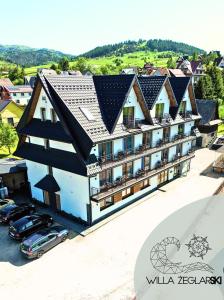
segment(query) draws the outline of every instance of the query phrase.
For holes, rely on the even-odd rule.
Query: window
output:
[[[160,118],[163,117],[164,111],[164,103],[158,103],[157,105],[156,103],[155,116],[156,118]]]
[[[124,141],[124,151],[129,154],[133,152],[134,144],[134,137],[131,135],[127,137],[125,137],[123,141]]]
[[[7,118],[8,124],[12,125],[13,127],[14,125],[14,120],[11,116],[10,118]]]
[[[18,100],[17,98],[16,103],[18,103],[19,105],[20,101],[19,98]]]
[[[112,181],[112,169],[110,169],[102,171],[99,175],[100,185],[101,187],[107,184],[107,183],[111,183]]]
[[[133,162],[129,162],[127,163],[122,166],[123,170],[123,175],[129,178],[133,176]]]
[[[16,97],[17,95],[17,93],[13,93],[13,96]]]
[[[54,109],[51,109],[51,121],[54,123],[58,122],[57,121],[57,117]]]
[[[123,110],[123,123],[124,125],[128,125],[132,127],[134,124],[134,107],[124,107]]]
[[[179,124],[178,127],[178,134],[183,134],[184,132],[184,124]]]
[[[180,105],[179,111],[181,115],[182,114],[186,112],[186,101],[182,101]]]
[[[53,175],[53,170],[52,166],[48,166],[48,173],[49,175]]]
[[[132,189],[130,188],[128,188],[122,191],[122,199],[124,199],[128,197],[132,194]]]
[[[89,109],[84,107],[80,107],[80,109],[84,115],[87,119],[87,120],[91,121],[95,121],[95,118],[92,114]]]
[[[33,95],[31,94],[33,93],[29,93],[29,96]]]
[[[140,186],[142,190],[143,189],[149,186],[150,184],[150,179],[145,179],[144,181],[140,182]]]
[[[100,210],[102,210],[114,204],[114,202],[113,197],[107,197],[107,198],[102,200],[100,203]]]
[[[158,175],[158,185],[159,185],[167,181],[168,179],[168,170],[167,170],[165,171],[164,171],[159,174]]]
[[[100,144],[99,143],[98,149],[99,147],[99,154],[100,158],[102,161],[102,162],[104,161],[111,160],[112,154],[112,142],[108,142]]]
[[[151,145],[151,132],[144,132],[143,135],[143,145],[147,146],[145,147],[150,147]]]
[[[149,170],[150,168],[150,156],[146,156],[144,159],[144,162],[145,170]]]
[[[42,96],[42,100],[45,101],[46,101],[46,96]]]
[[[40,108],[41,118],[42,121],[45,121],[46,119],[46,109],[44,108]]]
[[[21,96],[24,96],[25,94],[26,93],[21,93]]]

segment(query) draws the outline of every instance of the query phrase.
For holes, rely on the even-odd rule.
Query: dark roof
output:
[[[201,61],[192,61],[190,62],[191,64],[192,72],[194,73],[198,67],[201,63]]]
[[[14,155],[26,159],[46,165],[49,165],[53,167],[73,173],[79,174],[85,176],[86,176],[87,172],[86,167],[82,162],[79,157],[77,153],[51,148],[47,150],[42,146],[25,142],[25,143],[21,144],[15,152]]]
[[[102,115],[104,122],[109,132],[113,131],[115,124],[121,110],[131,88],[133,80],[135,77],[133,73],[128,75],[120,75],[98,76],[93,76],[93,79]]]
[[[25,160],[11,158],[8,158],[4,159],[0,159],[0,175],[11,173],[15,173],[20,172],[26,170],[26,167]]]
[[[55,192],[60,191],[60,188],[57,182],[53,176],[51,175],[46,175],[46,176],[39,181],[39,182],[34,185],[36,187],[41,189],[45,191],[51,192]]]
[[[175,118],[177,114],[178,110],[184,95],[189,84],[191,79],[190,77],[170,77],[169,80],[172,88],[178,105],[175,107],[170,107],[170,114],[172,118]]]
[[[4,111],[4,108],[12,101],[10,100],[3,100],[5,101],[0,101],[0,113],[3,109]]]
[[[29,135],[33,136],[38,137],[55,140],[56,141],[60,141],[70,143],[72,142],[72,137],[67,133],[65,131],[61,123],[61,122],[52,123],[50,120],[44,122],[39,119],[33,118],[26,126],[20,129],[18,129],[18,133],[21,134]]]
[[[223,58],[224,57],[217,57],[214,62],[215,62],[215,63],[218,67],[221,62]]]
[[[210,121],[214,120],[219,119],[218,112],[218,103],[216,100],[212,100],[196,99],[196,103],[198,111],[198,112],[201,116],[202,117],[199,123],[199,125],[205,125],[209,123]]]
[[[138,76],[138,81],[144,97],[146,103],[149,110],[151,110],[159,94],[159,93],[163,86],[167,78],[166,76]]]

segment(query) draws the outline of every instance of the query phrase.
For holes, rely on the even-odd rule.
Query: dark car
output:
[[[23,203],[19,205],[13,204],[6,205],[6,206],[0,209],[0,223],[11,223],[19,219],[24,216],[31,214],[35,212],[35,206],[32,204],[27,203]]]
[[[15,203],[14,200],[10,199],[0,199],[0,209],[1,209],[10,204],[14,204]]]
[[[68,236],[69,232],[66,228],[60,225],[56,225],[49,228],[43,229],[31,235],[21,243],[20,248],[21,252],[29,259],[41,257],[43,254],[60,243],[66,240]]]
[[[47,214],[33,214],[35,215],[26,216],[14,222],[9,228],[9,236],[17,240],[20,240],[27,237],[37,231],[45,227],[49,227],[53,224],[53,220],[51,216]]]

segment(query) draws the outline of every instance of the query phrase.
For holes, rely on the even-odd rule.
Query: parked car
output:
[[[50,215],[46,214],[35,214],[28,216],[24,216],[24,217],[14,222],[9,228],[9,236],[17,240],[22,240],[22,239],[27,237],[37,231],[45,227],[50,227],[53,223],[53,219]]]
[[[0,210],[0,222],[3,223],[10,223],[10,224],[24,216],[31,214],[33,214],[35,211],[35,207],[33,204],[25,203],[19,204],[21,205],[11,204],[7,205],[1,209]]]
[[[0,199],[0,209],[1,209],[10,204],[15,204],[14,200],[10,199]]]
[[[25,256],[26,257],[30,259],[35,258],[39,258],[46,252],[60,243],[66,240],[68,236],[69,232],[66,228],[60,225],[56,225],[49,228],[43,229],[31,235],[21,243],[20,248],[21,251]]]

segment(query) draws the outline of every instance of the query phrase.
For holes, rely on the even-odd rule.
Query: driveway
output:
[[[84,237],[79,235],[54,248],[40,259],[26,263],[16,252],[18,243],[9,240],[7,236],[6,227],[0,226],[0,294],[2,299],[10,300],[14,298],[18,300],[38,299],[45,300],[112,299],[133,299],[134,295],[133,282],[133,273],[137,256],[145,240],[153,229],[166,217],[178,209],[192,202],[213,194],[222,182],[223,178],[210,176],[208,171],[204,175],[200,175],[213,161],[217,156],[216,152],[206,149],[196,151],[196,156],[192,163],[192,168],[188,176],[175,180],[167,185],[112,217],[102,226],[97,225],[97,229]]]

